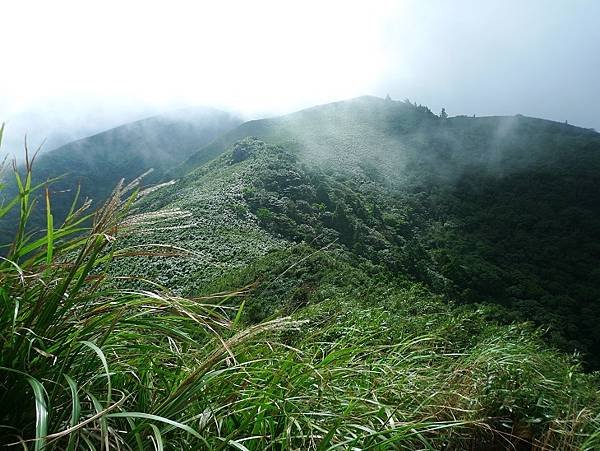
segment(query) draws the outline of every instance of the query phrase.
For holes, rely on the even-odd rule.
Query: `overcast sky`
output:
[[[0,70],[0,121],[8,121],[4,151],[17,152],[26,132],[32,147],[48,137],[47,148],[138,118],[169,109],[195,105],[208,105],[241,112],[249,117],[277,114],[316,104],[366,94],[409,99],[430,106],[435,113],[444,106],[450,114],[488,115],[520,113],[600,129],[600,0],[523,0],[307,1],[204,1],[63,0],[45,1],[12,0],[2,4],[0,20],[1,63]]]

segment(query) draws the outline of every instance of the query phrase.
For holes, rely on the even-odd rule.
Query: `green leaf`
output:
[[[103,441],[105,449],[110,449],[109,443],[108,430],[109,432],[108,425],[106,419],[106,415],[99,418],[101,439]],[[86,391],[87,394],[91,400],[97,413],[101,413],[104,410],[100,402],[90,392]]]
[[[229,440],[228,443],[230,445],[242,451],[250,451],[249,449],[237,441],[233,440]]]
[[[24,376],[32,388],[35,397],[36,413],[36,430],[35,451],[42,450],[45,444],[45,438],[47,434],[48,418],[48,410],[46,400],[46,393],[44,387],[38,380],[26,373],[21,371],[6,367],[0,367],[0,370]]]
[[[49,265],[52,263],[53,251],[53,242],[54,240],[53,235],[54,231],[53,222],[53,216],[51,212],[51,207],[50,202],[49,191],[47,187],[45,192],[46,206],[47,230],[47,245],[46,264]]]
[[[81,411],[81,407],[79,398],[78,393],[77,385],[73,379],[69,375],[63,374],[68,384],[71,391],[72,403],[72,409],[70,422],[70,426],[72,427],[76,426],[79,420]],[[75,449],[75,442],[76,436],[74,433],[69,436],[69,440],[67,448],[68,451],[71,451]]]
[[[36,411],[36,433],[35,450],[38,451],[43,449],[45,445],[45,438],[47,434],[48,414],[47,405],[45,397],[45,391],[43,385],[33,377],[29,376],[28,375],[27,380],[31,387],[32,387],[35,399]]]
[[[89,341],[81,341],[81,343],[93,350],[97,354],[101,361],[107,378],[108,393],[107,398],[107,405],[111,404],[112,396],[112,387],[110,374],[108,366],[107,360],[102,350],[95,344]]]
[[[242,314],[245,305],[245,301],[246,300],[242,301],[235,318],[231,328],[233,331],[238,324],[241,318]]]
[[[107,414],[106,418],[140,418],[152,420],[164,423],[175,427],[180,429],[201,440],[203,440],[203,438],[199,433],[189,426],[179,422],[163,417],[155,415],[142,412],[118,412],[120,413]]]
[[[162,451],[164,450],[164,446],[161,433],[157,426],[153,424],[149,424],[152,429],[154,434],[156,446],[156,451]]]
[[[7,214],[19,201],[20,200],[20,196],[15,196],[7,205],[0,208],[0,218],[1,218]]]

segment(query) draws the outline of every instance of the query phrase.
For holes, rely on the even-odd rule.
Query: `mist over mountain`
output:
[[[21,162],[24,157],[24,142],[26,137],[30,151],[34,151],[39,148],[42,153],[48,152],[71,142],[91,136],[124,124],[164,113],[170,108],[157,108],[149,105],[117,104],[109,99],[96,102],[92,105],[83,105],[73,101],[66,101],[46,102],[29,108],[23,111],[5,114],[2,120],[6,123],[0,153]]]
[[[2,3],[0,94],[0,449],[45,451],[82,450],[332,451],[353,450],[600,451],[600,0],[339,0],[194,2],[31,0]]]
[[[225,439],[258,451],[280,442],[285,449],[329,449],[346,447],[458,449],[586,449],[596,449],[600,401],[595,370],[600,369],[600,201],[600,134],[585,128],[526,116],[452,117],[412,102],[366,96],[312,107],[282,116],[244,122],[234,115],[213,109],[178,111],[126,124],[42,154],[33,164],[32,185],[11,186],[5,175],[1,213],[4,238],[14,237],[0,260],[3,305],[0,318],[12,341],[3,341],[0,368],[10,368],[15,353],[24,363],[0,380],[10,390],[0,391],[0,418],[25,436],[41,435],[33,402],[73,398],[80,411],[53,407],[50,430],[65,428],[70,414],[85,418],[98,414],[100,393],[112,397],[113,385],[131,395],[116,414],[101,417],[117,430],[107,440],[143,450],[146,439],[119,432],[144,427],[154,432],[153,440],[167,440],[178,449],[219,448]],[[69,212],[77,185],[84,195],[105,206],[84,223]],[[159,184],[129,200],[118,181],[134,179],[150,168],[156,169],[137,188]],[[98,440],[84,427],[57,439],[57,449],[77,440]],[[31,363],[20,336],[27,333],[37,355]],[[66,380],[45,396],[39,387],[50,380]],[[37,182],[48,187],[48,198],[31,189]],[[57,360],[64,362],[69,374],[55,374]],[[0,435],[0,443],[9,443],[14,434]],[[193,429],[194,420],[205,417],[210,419]],[[21,374],[37,374],[24,382]]]
[[[547,158],[554,159],[560,157],[548,149],[547,139],[568,140],[578,136],[593,138],[599,136],[595,131],[552,121],[521,116],[475,117],[460,116],[446,119],[441,123],[438,116],[425,106],[414,104],[409,100],[401,101],[385,100],[370,95],[351,100],[318,106],[276,118],[250,121],[220,137],[182,165],[181,174],[203,159],[203,155],[231,145],[236,140],[248,136],[264,138],[275,144],[284,144],[294,147],[303,161],[327,167],[337,167],[341,170],[355,170],[363,165],[376,164],[380,169],[396,176],[388,182],[400,182],[410,175],[407,164],[427,164],[432,177],[453,179],[470,166],[478,166],[501,173],[525,168]]]
[[[76,191],[80,186],[80,203],[88,197],[97,205],[102,203],[122,178],[129,182],[150,170],[154,171],[145,177],[145,183],[152,183],[161,179],[163,171],[182,162],[204,145],[210,142],[222,133],[240,124],[242,119],[232,114],[209,108],[193,108],[174,111],[123,125],[70,143],[53,150],[41,154],[35,159],[36,169],[34,184],[57,178],[50,186],[56,221],[63,220],[70,207]],[[16,186],[1,193],[6,201],[16,194]],[[41,214],[37,224],[44,224],[45,218]]]
[[[525,319],[550,328],[547,339],[566,350],[583,352],[591,366],[598,366],[600,346],[597,270],[600,223],[600,133],[562,123],[520,116],[500,117],[437,117],[425,106],[370,97],[360,98],[316,107],[281,117],[247,122],[216,139],[168,174],[183,176],[176,184],[148,198],[145,209],[179,208],[193,213],[187,225],[175,223],[150,235],[153,242],[168,241],[198,253],[203,258],[140,263],[140,269],[162,283],[192,295],[218,275],[295,244],[308,243],[316,248],[331,246],[358,261],[376,265],[380,272],[408,276],[457,303],[491,303],[499,309],[492,316],[508,321]],[[207,164],[207,155],[221,155]]]

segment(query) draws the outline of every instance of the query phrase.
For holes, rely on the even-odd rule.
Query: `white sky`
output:
[[[243,110],[276,109],[308,99],[329,99],[355,95],[374,85],[384,63],[383,49],[379,40],[382,24],[394,8],[391,2],[302,1],[298,2],[272,1],[131,1],[123,0],[81,1],[20,1],[2,5],[2,59],[10,70],[0,70],[0,85],[10,89],[3,103],[8,110],[36,107],[40,101],[82,96],[93,100],[117,96],[125,102],[141,101],[147,103],[195,102],[225,105]]]
[[[578,125],[600,128],[600,0],[480,0],[250,1],[55,0],[51,1],[11,0],[2,3],[0,11],[0,121],[7,120],[7,145],[14,146],[26,131],[34,143],[48,136],[50,146],[165,109],[202,104],[243,112],[251,116],[280,113],[315,104],[366,94],[407,98],[429,105],[436,112],[444,105],[451,114],[523,114],[565,120]]]

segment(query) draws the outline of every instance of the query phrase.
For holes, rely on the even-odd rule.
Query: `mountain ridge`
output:
[[[39,155],[35,161],[34,184],[58,177],[62,177],[50,186],[54,213],[57,221],[63,220],[71,205],[71,201],[79,184],[81,188],[81,199],[89,198],[96,204],[101,204],[109,195],[121,178],[130,181],[153,169],[153,173],[144,178],[144,183],[157,183],[165,170],[183,160],[200,146],[211,141],[222,132],[241,123],[241,119],[229,113],[210,108],[196,108],[175,111],[134,121],[75,141]],[[31,219],[37,228],[45,228],[45,217],[39,214]],[[14,224],[14,218],[4,218],[2,229],[8,230]],[[6,201],[15,195],[15,188],[2,193]]]
[[[318,248],[337,242],[333,247],[396,274],[404,274],[458,303],[487,303],[498,307],[498,318],[535,321],[540,325],[552,325],[553,342],[565,349],[580,349],[595,363],[600,350],[600,333],[589,318],[600,317],[595,297],[600,291],[591,274],[599,256],[593,243],[600,239],[597,200],[600,196],[600,134],[561,123],[515,116],[482,118],[438,118],[425,107],[402,102],[374,101],[379,110],[373,111],[371,98],[357,102],[343,102],[271,119],[248,122],[216,139],[188,161],[187,173],[177,183],[148,201],[147,208],[175,207],[189,210],[203,224],[196,231],[162,237],[203,253],[231,269],[228,262],[239,258],[237,266],[249,264],[260,254],[228,254],[224,249],[260,249],[260,241],[280,249],[282,243],[311,243]],[[201,287],[190,279],[207,281],[215,277],[214,271],[203,275],[202,263],[193,269],[179,271],[176,286]],[[219,154],[214,160],[192,167],[190,160],[209,154]],[[170,273],[164,262],[160,278],[168,285]],[[212,218],[223,239],[216,235],[204,218]],[[235,228],[252,224],[245,237]],[[176,264],[192,268],[182,260]]]
[[[1,411],[8,426],[22,437],[38,436],[39,405],[48,406],[48,432],[64,431],[70,417],[89,418],[100,410],[98,399],[120,399],[117,412],[100,418],[112,432],[104,441],[95,424],[46,445],[62,449],[82,438],[88,445],[150,448],[161,442],[178,449],[220,448],[236,442],[245,449],[340,447],[462,449],[597,449],[600,403],[597,372],[586,372],[600,367],[600,293],[598,263],[600,259],[600,138],[555,124],[513,118],[474,121],[470,118],[441,119],[422,106],[368,100],[322,107],[278,121],[251,123],[212,141],[196,158],[201,159],[179,179],[143,192],[131,204],[118,188],[106,208],[100,210],[87,234],[72,223],[52,229],[33,244],[19,233],[3,265],[2,297],[8,307],[0,310],[9,340],[2,341],[4,365]],[[22,188],[21,225],[26,224],[30,204]]]

